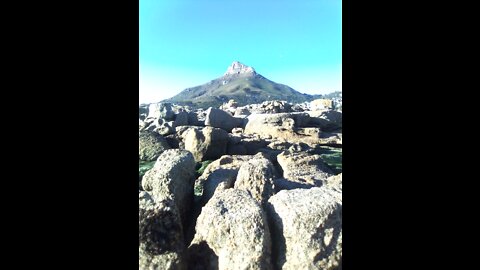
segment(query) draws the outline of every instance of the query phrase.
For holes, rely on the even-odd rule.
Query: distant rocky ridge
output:
[[[299,103],[313,100],[322,96],[319,95],[311,95],[301,93],[288,86],[271,81],[256,72],[253,68],[236,61],[234,61],[227,69],[223,76],[213,80],[205,84],[190,88],[185,89],[174,97],[164,100],[163,102],[170,102],[182,105],[187,105],[198,108],[218,107],[229,100],[234,99],[240,106],[272,100],[284,100],[293,103]]]
[[[179,104],[162,102],[139,106],[139,162],[154,165],[139,177],[139,269],[330,269],[342,269],[342,173],[329,165],[322,155],[326,147],[338,149],[342,148],[342,113],[337,110],[318,106],[329,102],[319,101],[292,103],[283,100],[275,100],[243,105],[235,100],[229,100],[220,106],[201,109]],[[239,64],[226,71],[232,76],[242,76],[256,72]]]

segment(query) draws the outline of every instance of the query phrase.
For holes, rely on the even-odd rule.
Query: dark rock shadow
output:
[[[342,213],[341,205],[338,210],[330,214],[324,226],[318,228],[316,234],[314,235],[314,239],[319,239],[324,247],[322,251],[318,252],[314,258],[314,263],[322,260],[327,258],[332,255],[336,248],[340,235],[342,227],[341,223]],[[329,229],[333,229],[332,237],[328,244],[325,244],[324,239],[325,241],[325,231]],[[334,269],[341,269],[341,260],[339,266]]]
[[[283,266],[286,261],[285,252],[286,254],[286,241],[283,232],[283,223],[281,219],[278,214],[275,210],[272,204],[267,203],[265,208],[267,216],[267,220],[270,231],[271,240],[272,248],[271,258],[273,267],[274,270],[278,269],[282,269]]]
[[[194,244],[189,247],[187,251],[188,261],[188,270],[219,270],[218,261],[218,257],[205,241],[203,241],[198,244]]]
[[[283,178],[278,178],[274,180],[275,190],[276,193],[282,190],[288,190],[300,188],[303,189],[308,189],[312,188],[316,186],[321,186],[320,184],[318,185],[314,185],[306,183],[297,182],[291,181],[287,179]]]

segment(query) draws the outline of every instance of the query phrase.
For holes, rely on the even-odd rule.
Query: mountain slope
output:
[[[303,94],[295,90],[288,86],[271,81],[259,74],[251,67],[247,66],[235,61],[228,68],[223,76],[202,85],[185,89],[177,95],[164,101],[204,108],[210,107],[217,107],[228,101],[229,99],[233,99],[238,102],[240,106],[255,103],[260,103],[267,100],[284,100],[294,103],[309,101],[318,97],[318,95],[313,95]]]

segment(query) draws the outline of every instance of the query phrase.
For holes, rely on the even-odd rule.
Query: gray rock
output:
[[[272,269],[271,258],[271,242],[269,230],[265,214],[257,203],[246,191],[235,189],[227,189],[216,193],[208,203],[203,207],[200,215],[197,220],[196,229],[196,233],[191,245],[189,251],[196,245],[202,244],[208,247],[218,258],[218,269]],[[213,269],[207,266],[202,269]],[[191,254],[195,252],[189,252]]]
[[[206,114],[205,125],[213,127],[220,128],[230,133],[232,129],[236,127],[240,127],[242,124],[243,120],[240,118],[236,118],[234,117],[230,114],[229,113],[219,109],[212,108],[210,107],[206,112]]]
[[[273,165],[269,160],[265,158],[260,155],[256,155],[255,158],[249,160],[243,163],[240,168],[235,182],[234,188],[244,190],[248,192],[259,204],[263,206],[274,193],[274,189],[275,169]]]
[[[236,143],[229,141],[227,147],[227,154],[230,155],[248,155],[246,147],[242,144],[240,143]]]
[[[175,117],[175,119],[173,123],[172,127],[176,128],[178,126],[183,126],[188,125],[188,118],[189,114],[188,113],[183,111],[184,112],[179,112]]]
[[[328,178],[324,181],[324,183],[326,186],[331,188],[340,192],[342,192],[342,173],[340,173],[340,174],[332,176]]]
[[[318,186],[320,187],[327,178],[334,175],[333,171],[328,166],[319,155],[310,154],[303,152],[284,151],[277,156],[277,160],[283,171],[283,178],[293,182],[297,182],[303,184]]]
[[[274,255],[276,267],[280,269],[341,269],[342,247],[342,208],[341,193],[325,187],[315,187],[310,189],[283,190],[271,197],[268,202],[267,211],[270,220]]]
[[[155,203],[147,193],[145,192],[139,194],[139,269],[186,269],[186,264],[184,260],[185,247],[184,242],[183,229],[177,209],[173,200],[169,199],[162,200]]]
[[[297,129],[307,126],[311,118],[305,113],[278,113],[276,114],[253,114],[248,117],[248,121],[245,126],[244,134],[257,134],[264,138],[274,138],[294,142],[302,141],[309,139],[296,133]],[[318,138],[311,138],[314,140]]]
[[[189,129],[185,136],[185,149],[191,152],[195,158],[195,161],[199,162],[206,160],[213,160],[218,158],[225,154],[228,141],[228,134],[225,130],[218,128],[208,127],[204,127],[201,131],[194,129]]]
[[[178,209],[184,225],[186,224],[194,194],[195,168],[195,162],[192,154],[185,150],[175,149],[171,149],[163,152],[158,158],[152,169],[146,172],[142,180],[142,186],[145,191],[149,191],[156,202],[157,201],[167,198],[173,198]]]
[[[252,158],[252,156],[234,155],[225,155],[209,164],[205,169],[203,173],[197,180],[199,184],[203,186],[202,201],[204,203],[208,202],[217,190],[221,190],[231,188],[233,188],[239,170],[243,163],[247,161]]]
[[[197,115],[195,112],[189,112],[188,115],[188,125],[195,126],[199,126],[204,125],[198,120]]]
[[[323,111],[319,117],[327,120],[338,125],[342,126],[342,113],[334,110],[326,110],[328,111]]]
[[[139,132],[139,160],[151,161],[157,159],[163,151],[170,149],[169,145],[163,136],[153,132],[144,130]]]
[[[170,147],[170,148],[175,149],[179,148],[182,149],[184,148],[180,146],[182,141],[180,137],[176,134],[171,134],[166,136],[165,137],[165,138]]]
[[[166,136],[174,133],[175,131],[174,126],[173,128],[174,122],[175,121],[170,121],[166,122],[163,122],[160,126],[155,129],[155,133],[156,132],[164,136]]]
[[[151,118],[155,119],[162,118],[166,120],[173,120],[174,116],[174,113],[172,109],[172,105],[169,103],[153,103],[149,106],[147,119]]]
[[[236,108],[234,115],[235,116],[247,116],[251,114],[251,113],[247,107],[238,107],[240,108]]]

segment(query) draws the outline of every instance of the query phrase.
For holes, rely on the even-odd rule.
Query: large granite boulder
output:
[[[189,115],[187,112],[183,111],[175,115],[175,119],[173,123],[172,127],[175,128],[178,126],[185,126],[189,124],[189,123],[188,119]]]
[[[271,197],[268,202],[267,211],[271,226],[272,242],[276,268],[288,270],[309,269],[341,269],[342,249],[342,206],[341,193],[326,187],[315,187],[310,189],[283,190]]]
[[[300,129],[308,126],[310,119],[309,115],[305,113],[277,113],[275,114],[253,114],[247,117],[248,121],[245,126],[244,134],[257,134],[264,138],[275,138],[279,140],[284,140],[290,142],[303,142],[310,141],[314,142],[318,141],[318,136],[306,136],[302,134],[297,134]]]
[[[272,269],[271,258],[271,241],[266,216],[256,201],[245,190],[231,189],[227,189],[216,193],[207,204],[203,207],[200,215],[197,220],[196,229],[196,233],[189,249],[189,253],[191,257],[201,257],[194,254],[206,249],[212,249],[211,256],[216,258],[209,258],[206,262],[218,262],[218,267],[213,268],[204,265],[202,269]],[[203,249],[198,248],[199,245],[204,245]]]
[[[184,258],[185,251],[183,229],[177,209],[172,199],[166,199],[155,202],[148,193],[142,191],[139,195],[139,269],[186,269],[185,256]]]
[[[226,154],[226,150],[228,141],[228,134],[225,130],[218,128],[208,127],[204,127],[201,131],[197,129],[189,129],[185,135],[185,142],[185,149],[191,152],[197,162],[208,160],[212,160],[217,159],[223,155]]]
[[[253,158],[242,164],[238,172],[237,178],[234,185],[234,188],[247,191],[259,204],[263,206],[274,193],[274,181],[276,174],[273,164],[267,159],[260,154],[258,154]]]
[[[174,120],[174,112],[170,103],[153,103],[149,105],[149,106],[147,119],[151,118],[155,119],[160,118],[162,118],[166,120]]]
[[[178,209],[184,225],[187,222],[194,194],[195,170],[195,162],[193,156],[189,151],[177,149],[170,149],[162,153],[158,158],[153,168],[145,173],[142,180],[142,186],[145,191],[149,191],[156,202],[167,198],[173,198]]]
[[[202,202],[207,203],[217,190],[222,190],[234,187],[235,180],[237,179],[237,175],[240,168],[245,162],[252,158],[252,156],[242,155],[225,155],[209,164],[205,169],[203,173],[197,180],[202,187],[203,185]]]
[[[139,159],[146,161],[152,161],[158,158],[162,152],[171,148],[165,138],[157,133],[149,131],[144,130],[139,132]]]
[[[229,113],[219,109],[212,108],[210,107],[206,112],[206,114],[205,125],[213,127],[220,128],[230,133],[232,129],[236,127],[240,127],[243,123],[243,119],[234,117],[230,114]]]

